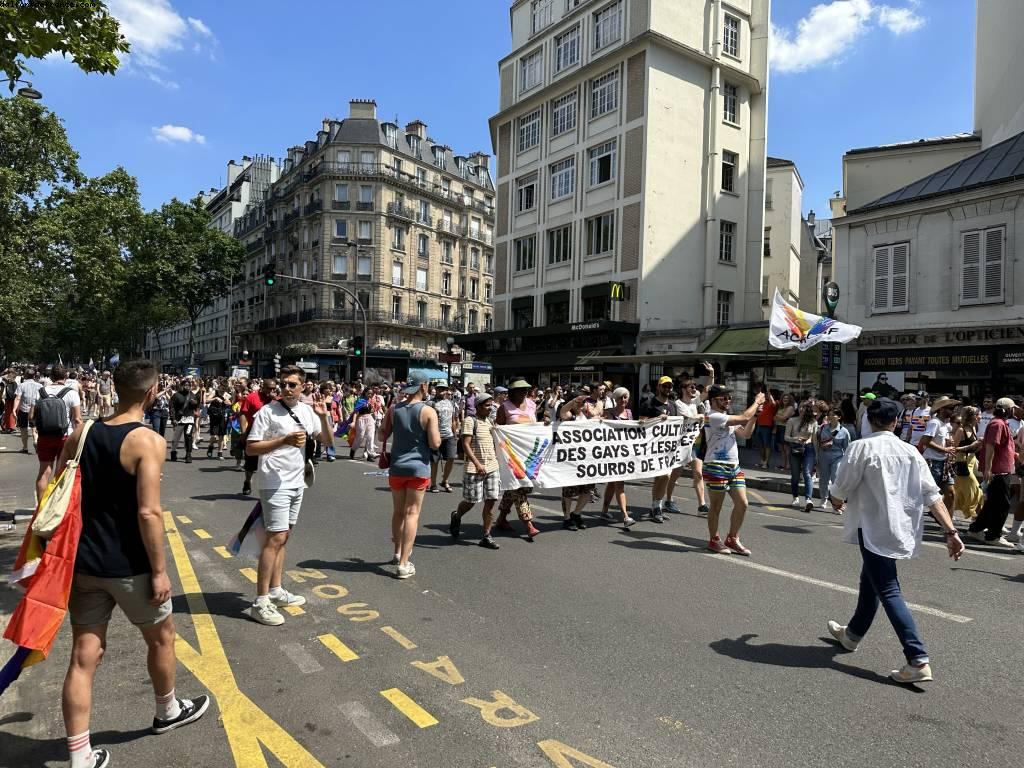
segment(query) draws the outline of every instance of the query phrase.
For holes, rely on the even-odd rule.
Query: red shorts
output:
[[[430,478],[397,476],[389,476],[389,485],[392,491],[399,491],[404,489],[419,490],[428,490],[430,483]]]
[[[42,436],[41,434],[36,442],[36,451],[38,459],[40,463],[50,464],[61,455],[62,450],[67,438],[66,436]]]

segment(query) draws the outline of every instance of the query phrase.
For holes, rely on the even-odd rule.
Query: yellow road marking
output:
[[[305,613],[304,609],[299,606],[285,606],[284,609],[287,613],[293,616],[303,615]]]
[[[233,555],[229,552],[225,546],[222,545],[214,547],[214,551],[218,554],[224,558],[231,558]]]
[[[188,517],[184,515],[178,515],[177,518],[181,523],[187,525],[192,523],[192,520]]]
[[[359,657],[356,653],[333,634],[325,634],[318,637],[322,644],[330,650],[343,662],[350,662],[358,659]]]
[[[392,688],[379,693],[404,715],[420,728],[426,728],[438,724],[438,720],[420,706],[406,694],[399,689]]]
[[[390,626],[384,626],[380,628],[382,632],[389,636],[405,649],[408,650],[416,649],[418,646],[402,634]]]
[[[199,538],[204,540],[212,538],[212,535],[205,530],[197,528],[193,530],[193,533]]]
[[[240,569],[240,573],[252,583],[256,583],[257,579],[257,571],[250,567]]]
[[[267,768],[264,747],[286,768],[325,768],[322,764],[294,738],[239,690],[212,617],[182,540],[169,512],[164,517],[168,540],[191,615],[199,648],[199,652],[179,635],[176,639],[176,656],[214,696],[221,711],[221,720],[235,764],[240,768]]]

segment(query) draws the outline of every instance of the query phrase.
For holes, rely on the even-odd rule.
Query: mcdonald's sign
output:
[[[609,296],[611,301],[626,301],[628,298],[628,288],[624,282],[611,281],[609,284]]]

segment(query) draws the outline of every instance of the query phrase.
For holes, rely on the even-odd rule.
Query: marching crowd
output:
[[[399,580],[416,575],[411,555],[426,493],[451,493],[455,459],[463,457],[461,500],[450,515],[449,534],[458,539],[466,513],[482,503],[482,548],[498,549],[494,529],[514,530],[508,518],[514,509],[527,542],[537,537],[528,488],[501,490],[494,427],[519,424],[688,417],[694,445],[691,463],[652,479],[649,513],[636,516],[660,525],[680,510],[674,499],[679,479],[689,478],[708,529],[707,549],[716,554],[752,555],[739,536],[747,509],[746,478],[740,463],[740,442],[757,451],[759,469],[789,469],[794,505],[811,512],[814,474],[818,477],[822,507],[845,515],[844,540],[859,546],[864,560],[857,609],[847,625],[829,621],[829,632],[845,650],[855,650],[881,604],[900,637],[908,664],[891,676],[904,683],[932,680],[929,659],[899,590],[895,563],[914,554],[921,540],[923,510],[929,510],[945,535],[950,556],[957,560],[964,550],[949,510],[970,521],[965,536],[987,546],[1022,549],[1024,458],[1024,402],[985,396],[980,405],[918,391],[893,399],[890,392],[865,390],[857,397],[838,395],[829,401],[757,387],[743,410],[734,406],[732,389],[716,383],[713,365],[703,362],[695,375],[663,376],[635,400],[630,390],[601,381],[566,392],[559,386],[541,389],[520,378],[501,386],[450,386],[416,374],[393,384],[314,382],[296,365],[261,379],[161,375],[152,361],[133,361],[103,372],[25,366],[4,372],[3,432],[19,432],[24,454],[33,444],[38,460],[37,499],[72,459],[80,463],[82,527],[69,605],[75,645],[65,687],[65,717],[73,768],[105,767],[109,753],[91,748],[87,728],[91,687],[113,607],[119,605],[147,639],[156,704],[153,732],[161,733],[199,719],[209,704],[208,696],[186,699],[175,696],[170,586],[163,554],[160,485],[165,460],[191,462],[204,443],[207,458],[233,459],[244,477],[240,493],[251,495],[255,476],[259,504],[252,512],[266,530],[259,548],[256,595],[248,615],[268,627],[286,622],[279,609],[306,602],[282,586],[286,546],[319,463],[347,459],[372,462],[387,473],[392,499],[392,562]],[[623,481],[562,487],[562,528],[573,532],[588,528],[583,514],[588,504],[600,504],[601,520],[633,526]],[[733,506],[723,532],[720,520],[727,495]],[[1003,528],[1011,508],[1015,511],[1009,530]]]

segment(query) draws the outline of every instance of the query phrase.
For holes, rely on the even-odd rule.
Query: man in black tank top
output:
[[[143,425],[144,414],[158,395],[158,370],[150,360],[128,362],[118,367],[113,379],[119,399],[114,416],[92,425],[81,454],[81,502],[82,526],[69,605],[73,636],[73,647],[62,698],[72,768],[104,768],[111,762],[108,750],[91,748],[88,728],[92,699],[92,684],[106,641],[107,626],[116,604],[140,630],[149,649],[149,667],[157,705],[151,731],[162,733],[200,719],[210,704],[206,694],[191,700],[175,697],[175,630],[171,614],[171,583],[165,566],[163,516],[160,500],[160,478],[166,450],[165,439]],[[82,430],[80,426],[68,439],[57,465],[58,474],[76,453]]]

